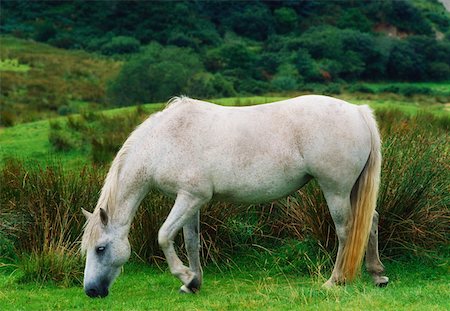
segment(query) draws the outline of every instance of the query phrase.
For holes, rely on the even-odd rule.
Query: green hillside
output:
[[[9,48],[9,41],[2,42],[2,67],[17,63],[15,72],[2,73],[2,101],[19,105],[22,112],[28,104],[64,114],[78,109],[79,102],[111,103],[120,106],[151,102],[164,101],[178,93],[203,98],[259,95],[271,92],[294,92],[316,90],[319,85],[335,92],[343,84],[353,84],[357,81],[386,82],[450,81],[450,15],[437,0],[403,1],[386,0],[380,1],[302,1],[134,1],[98,1],[94,2],[72,1],[53,2],[43,1],[7,1],[2,3],[0,33],[47,43],[63,49],[91,51],[109,58],[103,60],[97,56],[89,56],[89,63],[77,61],[77,51],[70,59],[61,59],[55,49],[53,61],[38,60],[28,48],[27,55],[20,55]],[[12,108],[5,109],[6,116],[11,118]],[[22,113],[19,118],[33,119]],[[35,82],[28,85],[30,75]]]
[[[77,112],[87,108],[92,109],[98,109],[106,106],[105,90],[107,81],[116,75],[121,66],[121,62],[101,56],[80,51],[69,51],[33,41],[20,39],[9,36],[0,36],[0,69],[1,85],[0,102],[1,124],[8,126],[17,123],[25,122]]]

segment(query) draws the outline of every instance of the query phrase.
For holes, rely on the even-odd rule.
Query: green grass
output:
[[[418,262],[389,262],[387,268],[391,281],[387,288],[378,288],[372,285],[368,275],[364,274],[360,279],[349,285],[327,290],[320,288],[324,278],[284,273],[277,273],[274,267],[249,266],[239,269],[235,266],[220,272],[217,267],[206,267],[204,275],[204,286],[198,295],[182,295],[178,293],[179,282],[166,271],[160,271],[156,267],[139,264],[127,264],[123,273],[112,287],[109,296],[104,299],[90,299],[84,293],[81,287],[62,288],[48,283],[40,284],[17,284],[14,280],[15,276],[0,275],[0,304],[3,310],[94,310],[98,309],[109,310],[300,310],[447,310],[450,306],[450,293],[448,286],[450,279],[448,267],[424,265]]]
[[[2,59],[4,60],[0,60],[0,71],[5,71],[22,72],[26,72],[30,70],[30,66],[25,64],[20,64],[18,60],[16,59]]]
[[[434,91],[447,92],[449,92],[450,86],[450,81],[445,81],[443,82],[413,82],[409,83],[401,82],[385,82],[363,83],[366,85],[372,88],[377,91],[386,87],[391,86],[407,86],[424,87],[429,88]]]

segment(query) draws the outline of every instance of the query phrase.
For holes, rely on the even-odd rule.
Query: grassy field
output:
[[[53,208],[59,212],[68,206],[66,215],[82,218],[79,205],[89,209],[97,199],[100,177],[92,178],[91,184],[74,181],[72,188],[63,176],[81,176],[77,168],[87,165],[101,174],[102,170],[92,164],[88,148],[77,146],[69,151],[56,151],[49,139],[52,122],[68,123],[68,118],[60,115],[86,111],[90,112],[110,108],[105,99],[106,82],[119,71],[123,62],[80,51],[68,51],[29,41],[0,36],[0,72],[2,80],[2,111],[12,119],[10,127],[0,127],[0,168],[5,167],[6,158],[15,158],[28,165],[61,163],[65,174],[33,168],[20,175],[20,170],[4,173],[2,186],[11,183],[9,191],[0,192],[2,199],[0,212],[0,310],[65,310],[69,309],[90,310],[96,309],[121,310],[341,310],[450,310],[450,274],[448,253],[431,260],[409,246],[420,240],[428,247],[426,242],[437,238],[429,231],[448,238],[448,231],[438,229],[445,226],[449,218],[445,211],[449,203],[444,174],[449,175],[445,145],[448,134],[442,126],[434,132],[408,131],[408,123],[403,119],[395,129],[395,137],[383,137],[384,142],[392,143],[396,148],[387,146],[384,182],[391,182],[384,190],[385,197],[380,205],[380,236],[384,245],[397,245],[402,254],[410,254],[409,258],[395,257],[385,249],[381,249],[384,260],[391,282],[387,288],[375,288],[366,272],[354,283],[326,291],[320,287],[331,272],[329,267],[308,258],[314,269],[307,273],[291,267],[279,266],[283,255],[275,253],[272,259],[250,247],[246,256],[235,255],[205,268],[204,286],[199,295],[179,295],[178,290],[180,284],[166,269],[134,262],[127,264],[107,298],[91,300],[87,297],[80,286],[65,287],[49,282],[20,282],[27,253],[15,248],[9,248],[18,256],[4,257],[2,246],[9,242],[12,247],[20,234],[27,241],[39,241],[43,237],[27,218],[36,211],[43,212],[33,220],[45,229],[44,241],[54,241],[56,235],[49,238],[48,232],[57,228],[57,223],[45,215]],[[358,104],[368,104],[377,111],[389,110],[394,124],[397,109],[409,117],[426,113],[441,117],[450,117],[449,83],[363,83],[372,90],[368,92],[348,90],[351,85],[339,85],[336,97]],[[259,232],[258,222],[252,222],[239,210],[239,217],[227,219],[237,221],[224,224],[235,239],[242,236],[241,245],[247,245]],[[291,94],[210,99],[209,101],[223,105],[245,106],[277,101],[307,93],[295,92]],[[127,116],[135,107],[102,110],[106,116]],[[164,108],[164,103],[143,105],[146,113],[150,114]],[[125,133],[124,128],[113,123],[114,128]],[[294,256],[298,261],[305,262],[305,256]],[[78,247],[75,240],[72,250],[77,253]],[[300,219],[295,230],[304,226]],[[429,153],[422,152],[421,146],[428,148]],[[159,199],[151,205],[163,205]],[[156,222],[152,224],[146,228],[157,228]],[[15,262],[11,267],[1,262]],[[428,119],[422,117],[422,124],[426,124]],[[110,133],[101,129],[95,133]],[[74,239],[78,234],[71,234],[69,239]],[[84,219],[78,221],[80,230]],[[139,234],[150,239],[152,235]],[[226,264],[229,259],[238,261]],[[84,115],[74,114],[75,119]],[[398,237],[398,244],[391,242]],[[45,243],[29,243],[37,246]],[[301,234],[296,240],[305,238]],[[386,226],[389,218],[391,226]]]
[[[183,295],[178,293],[179,283],[168,271],[161,271],[155,267],[133,263],[126,265],[123,273],[112,287],[109,296],[104,299],[91,299],[86,296],[80,286],[67,288],[63,288],[50,284],[18,284],[14,281],[15,275],[0,274],[0,304],[4,310],[138,310],[315,310],[448,310],[450,306],[450,292],[448,288],[450,277],[448,266],[429,266],[418,262],[388,262],[386,266],[391,281],[387,288],[378,288],[372,285],[369,276],[364,273],[362,277],[350,285],[338,287],[330,290],[321,289],[321,285],[326,279],[322,276],[297,275],[293,273],[282,273],[276,270],[280,267],[269,266],[257,261],[253,266],[245,265],[240,269],[236,266],[223,268],[221,273],[217,266],[206,268],[204,274],[204,286],[198,295]]]

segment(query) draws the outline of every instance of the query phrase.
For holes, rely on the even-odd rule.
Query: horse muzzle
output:
[[[108,287],[103,286],[97,287],[99,286],[88,286],[90,287],[86,287],[85,290],[86,295],[90,297],[91,298],[102,298],[106,297],[109,293]]]

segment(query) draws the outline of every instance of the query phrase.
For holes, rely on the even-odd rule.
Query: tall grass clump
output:
[[[66,151],[74,149],[81,149],[88,152],[92,162],[95,164],[106,164],[111,162],[114,156],[118,151],[127,137],[134,129],[139,124],[148,117],[148,113],[142,106],[138,106],[135,110],[111,116],[105,115],[104,113],[84,112],[77,116],[69,116],[66,122],[51,122],[49,134],[48,138],[50,143],[56,151]]]
[[[378,201],[378,210],[380,214],[379,232],[380,236],[380,249],[387,255],[396,255],[408,252],[430,251],[449,242],[450,234],[450,176],[449,165],[450,161],[448,133],[448,118],[443,117],[439,118],[423,114],[410,118],[406,118],[390,127],[389,131],[382,128],[386,133],[383,145],[383,159],[381,184]],[[382,119],[387,116],[381,113],[380,119],[382,126],[390,119]]]
[[[43,281],[50,280],[67,285],[81,282],[82,268],[81,257],[78,251],[78,243],[84,222],[84,219],[80,212],[81,207],[93,206],[100,186],[100,179],[95,170],[89,171],[85,169],[80,171],[66,172],[58,165],[52,167],[28,169],[18,162],[8,162],[1,172],[0,179],[1,189],[0,193],[2,213],[9,216],[7,221],[0,222],[0,230],[5,238],[10,241],[10,252],[13,248],[17,258],[19,271],[23,272],[22,280],[34,280]]]

